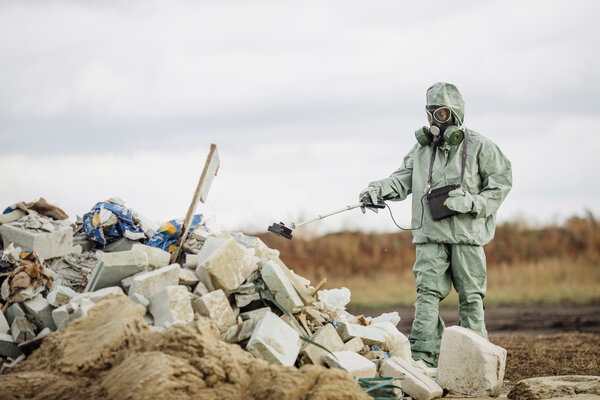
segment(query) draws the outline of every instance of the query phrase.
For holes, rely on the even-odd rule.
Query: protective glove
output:
[[[473,198],[471,194],[467,192],[462,189],[455,189],[448,193],[449,197],[446,199],[445,204],[450,210],[456,211],[460,213],[465,213],[472,212],[473,206]]]
[[[373,204],[377,204],[379,195],[379,189],[373,186],[369,186],[369,187],[365,189],[360,193],[359,197],[359,201],[362,201],[363,196],[369,196]],[[361,206],[361,210],[364,215],[366,212],[365,208],[369,208],[369,210],[373,211],[378,214],[378,209],[369,207]]]

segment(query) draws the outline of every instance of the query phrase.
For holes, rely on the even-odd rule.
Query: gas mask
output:
[[[416,138],[421,145],[426,146],[432,144],[440,146],[445,142],[451,145],[457,145],[461,143],[464,137],[464,133],[459,127],[455,125],[453,114],[450,108],[445,106],[427,106],[426,109],[428,120],[430,124],[429,128],[425,126],[415,132]]]

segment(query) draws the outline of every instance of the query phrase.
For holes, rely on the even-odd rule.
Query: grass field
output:
[[[585,260],[575,261],[552,259],[512,266],[500,265],[488,270],[488,290],[485,302],[486,306],[527,304],[555,304],[563,302],[581,304],[600,299],[600,267],[596,264]],[[348,287],[352,294],[351,303],[354,307],[375,309],[398,305],[409,306],[413,304],[416,298],[415,280],[411,270],[407,269],[397,272],[387,271],[366,275],[328,275],[327,288]],[[453,288],[451,294],[440,304],[444,306],[456,306],[459,298]]]

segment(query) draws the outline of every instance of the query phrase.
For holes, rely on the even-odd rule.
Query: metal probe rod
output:
[[[344,208],[322,215],[320,215],[316,218],[303,222],[297,224],[292,222],[291,225],[291,229],[295,229],[302,226],[325,218],[336,214],[354,209],[365,205],[361,202],[354,204],[345,206]]]

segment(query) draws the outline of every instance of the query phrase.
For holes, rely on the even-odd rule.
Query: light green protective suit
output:
[[[483,246],[492,240],[495,230],[495,214],[512,187],[511,163],[492,141],[469,129],[466,164],[462,189],[450,193],[446,206],[462,213],[440,221],[434,222],[426,199],[423,200],[424,212],[422,229],[412,231],[416,245],[416,261],[413,269],[417,287],[417,299],[415,305],[415,318],[410,336],[413,359],[421,359],[431,366],[436,366],[444,323],[439,316],[439,302],[448,295],[453,284],[459,295],[460,325],[474,330],[487,337],[484,321],[483,298],[486,292],[486,267]],[[412,193],[412,227],[419,227],[422,210],[421,201],[428,178],[429,166],[433,147],[416,144],[404,159],[403,165],[388,178],[370,183],[368,187],[377,189],[378,197],[393,200],[402,200]],[[460,183],[463,143],[453,146],[446,144],[438,147],[432,173],[431,189]],[[464,102],[456,86],[445,83],[437,83],[427,90],[427,105],[449,106],[459,126],[463,125],[464,113]]]

